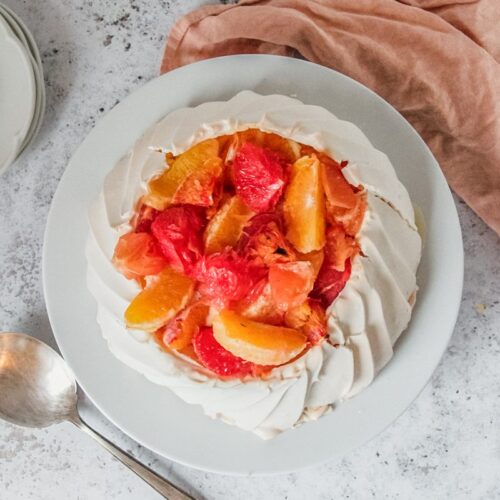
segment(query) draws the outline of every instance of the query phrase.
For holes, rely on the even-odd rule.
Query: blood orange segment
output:
[[[297,329],[303,332],[306,336],[310,344],[314,345],[320,342],[326,336],[326,315],[324,309],[319,301],[309,298],[301,304],[289,309],[286,313],[284,318],[285,324],[289,327]]]
[[[195,269],[195,275],[200,284],[199,290],[201,294],[210,299],[215,306],[220,307],[226,307],[230,302],[241,300],[250,290],[256,282],[262,279],[264,270],[255,266],[232,250],[226,249],[224,252],[212,254],[201,259]]]
[[[145,276],[157,274],[165,268],[167,262],[156,240],[149,233],[128,233],[120,237],[114,251],[113,263],[118,270],[128,279],[136,279]]]
[[[285,194],[283,209],[287,231],[286,235],[289,240],[299,252],[306,253],[321,249],[325,242],[325,207],[324,196],[320,176],[320,164],[317,158],[305,156],[293,163],[291,179]]]
[[[270,150],[259,147],[247,142],[240,148],[235,157],[233,164],[233,173],[236,192],[251,209],[257,212],[261,212],[272,209],[276,205],[280,198],[285,184],[285,173],[283,168],[282,161],[279,155]]]
[[[286,239],[282,231],[282,222],[279,214],[272,212],[265,212],[257,215],[250,220],[248,224],[244,227],[242,236],[238,243],[238,250],[254,262],[261,264],[269,265],[276,262],[288,262],[292,260],[296,260],[296,253],[290,244]]]
[[[328,262],[335,270],[342,271],[345,269],[345,264],[347,260],[352,258],[359,253],[359,247],[354,238],[346,234],[342,226],[337,225],[331,227],[327,230],[325,250],[326,258]]]
[[[294,329],[266,324],[247,319],[230,310],[223,310],[214,320],[213,327],[214,337],[226,350],[243,359],[258,364],[276,366],[287,362],[302,352],[306,346],[307,339],[305,335]]]
[[[348,235],[352,236],[356,236],[362,225],[367,207],[366,196],[366,192],[361,191],[356,194],[356,203],[354,207],[349,209],[340,207],[334,207],[328,204],[327,205],[327,212],[329,221],[333,224],[341,224]]]
[[[344,271],[339,271],[325,261],[315,283],[313,291],[311,295],[319,299],[324,307],[327,308],[337,297],[343,289],[350,277],[351,271],[351,260],[346,260]]]
[[[217,187],[223,173],[223,164],[221,158],[210,158],[203,163],[202,167],[191,174],[181,184],[176,191],[172,199],[172,204],[188,204],[205,207],[208,207],[213,205],[217,196]]]
[[[208,327],[202,327],[193,340],[193,347],[200,363],[211,371],[220,376],[227,377],[241,377],[251,374],[253,369],[253,364],[243,360],[225,349],[220,345],[214,337],[213,329]]]
[[[181,350],[187,347],[191,342],[193,338],[198,332],[200,328],[206,324],[207,318],[209,311],[209,306],[201,302],[196,302],[185,309],[166,325],[164,330],[162,339],[165,345],[167,345],[172,349]]]
[[[157,210],[141,202],[137,215],[132,222],[135,232],[142,232],[151,233],[151,225],[152,223],[159,213]]]
[[[194,173],[203,168],[206,161],[217,158],[219,149],[219,142],[215,139],[210,139],[197,144],[176,158],[171,166],[161,175],[150,182],[148,186],[148,193],[144,198],[144,202],[156,209],[162,210],[172,203],[173,198],[180,186]]]
[[[184,308],[191,298],[194,290],[194,282],[189,278],[177,272],[170,267],[166,267],[158,276],[153,279],[149,285],[134,298],[125,312],[125,320],[128,328],[137,329],[148,331],[154,331],[162,327],[176,315],[178,311]]]
[[[220,252],[227,247],[234,247],[240,238],[243,228],[247,222],[254,214],[252,210],[246,206],[239,196],[235,195],[226,201],[210,221],[204,233],[205,249],[205,254],[211,254],[216,252]]]
[[[321,162],[322,166],[321,172],[323,184],[327,201],[333,206],[338,207],[352,209],[356,204],[356,198],[354,189],[348,182],[343,175],[339,164],[330,159],[329,161],[324,160]]]
[[[166,259],[173,268],[179,272],[190,274],[197,262],[201,258],[203,251],[203,245],[201,233],[204,223],[203,213],[200,208],[187,205],[181,206],[170,207],[166,209],[158,215],[152,224],[151,230],[158,242]]]
[[[280,310],[285,311],[304,302],[312,289],[314,284],[314,271],[311,263],[306,261],[296,261],[298,262],[277,263],[270,266],[269,275],[269,282],[271,289],[271,295],[276,306]]]

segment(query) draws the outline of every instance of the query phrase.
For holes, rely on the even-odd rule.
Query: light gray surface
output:
[[[82,413],[97,428],[158,471],[187,488],[193,494],[209,499],[240,499],[427,498],[500,498],[500,302],[500,240],[460,200],[457,204],[463,229],[465,248],[465,286],[461,312],[452,341],[431,382],[407,412],[375,440],[338,461],[298,473],[268,478],[234,478],[204,473],[168,463],[130,441],[98,415],[86,401]],[[38,42],[42,54],[47,88],[47,114],[41,133],[25,156],[0,181],[0,330],[25,331],[54,345],[43,302],[40,263],[44,227],[51,198],[69,158],[99,117],[136,88],[157,74],[165,35],[178,15],[206,2],[202,0],[119,0],[112,2],[69,0],[2,0],[23,18]],[[0,499],[151,499],[159,497],[69,423],[39,431],[21,429],[0,421]]]

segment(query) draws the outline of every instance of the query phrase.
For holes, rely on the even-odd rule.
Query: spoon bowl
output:
[[[163,496],[171,500],[194,500],[191,496],[157,474],[88,426],[79,416],[77,406],[77,385],[73,375],[63,358],[51,348],[39,340],[21,333],[0,333],[0,418],[20,426],[41,428],[68,420],[92,437],[131,470],[138,475]]]
[[[0,409],[0,417],[12,423],[28,427],[44,427],[70,419],[76,407],[77,402],[76,383],[74,378],[63,359],[51,348],[39,340],[24,334],[14,333],[1,333],[0,338]]]

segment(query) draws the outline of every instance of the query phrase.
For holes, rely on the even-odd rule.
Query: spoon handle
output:
[[[71,417],[71,422],[96,440],[116,458],[134,472],[165,498],[172,500],[194,500],[194,498],[181,490],[146,466],[124,451],[87,425],[78,414]]]

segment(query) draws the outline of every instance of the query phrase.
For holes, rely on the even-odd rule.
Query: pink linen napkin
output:
[[[177,22],[168,37],[161,67],[161,73],[206,58],[239,53],[268,53],[286,55],[300,55],[309,60],[335,69],[361,82],[383,97],[401,112],[418,131],[433,151],[450,185],[488,225],[500,235],[500,0],[242,0],[238,4],[205,6],[188,14]]]

